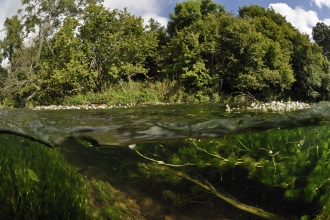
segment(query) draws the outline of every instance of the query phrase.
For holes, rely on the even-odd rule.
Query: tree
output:
[[[206,28],[208,24],[203,21],[208,16],[212,14],[216,15],[225,13],[225,7],[210,0],[189,0],[186,2],[181,2],[176,4],[174,11],[175,12],[170,14],[170,20],[167,27],[167,32],[170,37],[170,40],[163,53],[164,71],[167,76],[177,81],[184,86],[187,92],[192,92],[201,91],[208,94],[215,92],[218,80],[218,75],[211,71],[207,65],[208,62],[203,53],[208,45],[205,38],[214,39],[212,35],[208,34]]]
[[[95,73],[89,71],[87,58],[82,49],[82,44],[79,39],[75,35],[75,31],[78,25],[78,19],[67,17],[63,25],[59,30],[52,38],[49,43],[49,47],[46,47],[43,51],[40,72],[44,80],[43,91],[47,91],[47,98],[51,100],[55,98],[63,97],[80,93],[84,93],[95,90],[95,85],[94,81],[96,77]]]
[[[163,26],[158,22],[152,18],[151,18],[145,28],[145,32],[149,34],[150,35],[155,35],[157,39],[157,45],[156,49],[151,51],[153,52],[146,57],[145,65],[144,65],[146,69],[148,69],[147,77],[154,78],[161,80],[165,78],[163,73],[162,75],[161,72],[162,67],[161,62],[163,54],[163,50],[168,42],[170,37],[169,36],[166,31],[166,28]]]
[[[38,50],[36,54],[36,61],[39,62],[41,52],[45,41],[48,37],[52,35],[62,23],[64,19],[68,16],[72,16],[73,17],[79,15],[82,11],[83,8],[92,3],[99,3],[103,0],[65,0],[67,1],[59,0],[23,0],[22,3],[23,8],[18,11],[18,14],[21,15],[21,19],[25,27],[26,35],[37,32]]]
[[[202,20],[202,18],[208,14],[213,13],[221,13],[225,12],[225,7],[210,0],[187,0],[189,1],[176,3],[176,5],[174,9],[174,13],[170,13],[169,18],[170,16],[170,21],[168,22],[167,31],[170,36],[175,36],[176,32],[182,30],[182,29]]]
[[[239,17],[246,18],[251,20],[255,26],[257,31],[260,32],[268,38],[280,43],[282,50],[290,51],[292,48],[292,44],[289,38],[298,32],[298,30],[292,26],[289,22],[287,22],[285,17],[280,14],[275,12],[273,8],[266,9],[257,5],[251,5],[249,6],[244,6],[239,8]]]
[[[126,9],[122,11],[118,10],[109,11],[102,6],[95,5],[91,5],[85,9],[83,20],[83,25],[78,28],[79,33],[77,37],[79,38],[83,45],[82,49],[87,57],[89,70],[97,75],[95,82],[96,86],[96,91],[101,92],[108,88],[110,84],[119,79],[124,79],[130,81],[131,77],[137,74],[146,74],[148,71],[145,66],[147,57],[152,55],[157,47],[157,38],[156,34],[150,31],[146,33],[143,25],[143,21],[141,17],[136,17],[128,13]]]
[[[181,81],[187,90],[192,92],[201,91],[208,93],[212,93],[214,85],[214,80],[216,80],[218,76],[211,76],[209,71],[205,64],[201,54],[203,45],[199,41],[199,33],[194,33],[185,29],[177,33],[177,36],[171,40],[169,50],[173,60],[171,64],[166,68],[167,75],[172,75],[173,79]]]
[[[28,46],[23,44],[24,36],[23,25],[19,19],[20,18],[16,15],[11,18],[7,18],[4,24],[5,36],[4,40],[1,42],[1,46],[3,53],[3,59],[8,58],[9,63],[7,69],[4,74],[1,74],[0,79],[3,85],[0,90],[1,92],[1,99],[14,100],[20,101],[22,106],[25,106],[27,102],[37,94],[40,89],[41,82],[38,78],[34,70],[35,60],[34,61],[35,53],[35,48],[33,44]]]
[[[316,26],[311,30],[313,30],[312,35],[316,43],[322,47],[322,52],[330,61],[330,47],[329,43],[330,39],[330,26],[326,25],[326,24],[321,22],[317,22]]]
[[[257,32],[253,23],[246,19],[231,18],[232,22],[225,21],[219,28],[219,34],[220,38],[219,43],[220,50],[218,56],[222,58],[223,62],[222,67],[221,76],[224,80],[224,86],[228,88],[232,91],[239,90],[264,93],[274,89],[278,92],[289,89],[291,85],[294,81],[293,72],[290,66],[289,59],[289,54],[281,48],[280,44],[268,38]]]
[[[317,101],[328,97],[328,80],[329,74],[327,61],[322,56],[322,51],[324,55],[325,50],[321,51],[319,47],[310,41],[309,36],[301,33],[288,22],[286,20],[283,16],[277,13],[272,9],[265,9],[259,6],[253,5],[245,6],[239,9],[239,16],[243,18],[250,19],[256,27],[256,30],[274,41],[279,43],[282,51],[288,55],[287,60],[289,61],[294,74],[295,81],[292,85],[291,90],[287,90],[285,94],[292,98],[300,100]],[[321,30],[326,30],[325,26],[320,24],[314,28],[320,40],[325,36]]]
[[[294,80],[292,68],[290,67],[289,58],[290,54],[286,50],[282,49],[280,44],[266,37],[256,31],[253,21],[243,18],[238,18],[226,13],[212,11],[208,14],[205,14],[197,21],[181,29],[176,31],[176,35],[172,37],[167,48],[168,59],[166,69],[167,74],[177,80],[181,81],[187,90],[191,90],[204,91],[209,94],[224,89],[225,92],[230,93],[238,90],[251,91],[263,93],[269,93],[275,89],[278,93],[289,89]],[[196,2],[190,3],[194,6]],[[189,2],[181,4],[188,4]]]
[[[295,38],[293,38],[293,52],[291,58],[292,66],[294,70],[295,74],[296,82],[294,83],[290,92],[291,97],[312,101],[317,101],[322,100],[322,97],[328,97],[328,91],[321,89],[328,87],[328,80],[326,80],[330,74],[329,69],[325,68],[328,64],[326,57],[322,53],[321,48],[316,44],[311,43],[308,35],[299,34],[295,34]],[[327,93],[324,94],[323,95],[322,91]]]
[[[24,106],[31,99],[41,93],[41,89],[45,76],[40,75],[41,64],[40,59],[45,43],[50,47],[50,39],[62,24],[67,16],[77,17],[82,12],[83,8],[90,3],[97,3],[101,0],[81,0],[77,1],[73,0],[64,1],[60,0],[22,0],[22,8],[18,10],[18,15],[6,20],[5,25],[6,36],[2,44],[2,50],[4,54],[4,58],[8,57],[10,70],[7,75],[3,80],[6,87],[2,88],[2,94],[6,94],[10,97],[19,101]],[[23,43],[25,40],[25,46]]]
[[[23,47],[23,26],[17,15],[15,15],[11,18],[6,18],[6,20],[4,23],[4,29],[6,33],[4,40],[1,42],[1,46],[3,53],[3,58],[8,58],[9,62],[12,61],[13,55],[15,51]]]
[[[13,56],[8,69],[5,74],[1,76],[0,80],[4,86],[0,88],[1,94],[1,99],[8,99],[9,102],[16,107],[26,107],[29,103],[30,100],[40,93],[41,89],[42,81],[40,77],[35,72],[33,66],[35,62],[33,58],[36,54],[35,55],[36,48],[32,46],[25,46],[15,52]]]
[[[152,18],[150,18],[148,22],[148,25],[146,25],[145,30],[147,32],[151,32],[157,36],[158,44],[158,49],[163,46],[168,42],[169,38],[169,37],[166,32],[166,28],[159,23],[159,22]]]

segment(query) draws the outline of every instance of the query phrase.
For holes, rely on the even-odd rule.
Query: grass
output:
[[[211,93],[207,93],[202,91],[198,91],[194,88],[190,88],[189,92],[177,81],[168,79],[161,81],[126,81],[120,80],[112,84],[102,92],[96,92],[92,91],[76,94],[68,94],[64,97],[60,97],[56,95],[53,97],[50,95],[42,94],[42,91],[32,99],[25,103],[15,99],[11,99],[7,97],[0,97],[0,108],[8,107],[13,108],[21,108],[23,107],[32,108],[36,106],[61,105],[74,105],[97,104],[105,104],[109,106],[116,105],[123,105],[127,104],[131,105],[140,104],[156,104],[167,103],[171,104],[190,103],[219,103],[223,104],[252,101],[250,99],[239,95],[226,95],[217,91]]]
[[[89,92],[86,94],[79,94],[75,96],[68,97],[63,100],[63,105],[70,105],[97,104],[117,105],[120,104],[147,104],[170,103],[194,103],[217,102],[221,101],[221,97],[216,93],[209,95],[201,92],[195,93],[189,93],[179,86],[176,81],[163,80],[162,82],[158,81],[154,82],[150,81],[146,83],[147,82],[129,82],[119,81],[119,83],[111,86],[107,91],[100,93]]]

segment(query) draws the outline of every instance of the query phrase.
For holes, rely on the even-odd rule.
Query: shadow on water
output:
[[[134,107],[127,109],[97,110],[74,110],[44,111],[0,109],[1,150],[5,157],[17,159],[2,160],[1,169],[3,180],[2,191],[7,191],[10,187],[11,194],[0,194],[0,200],[9,207],[5,211],[15,218],[29,212],[28,220],[37,216],[67,219],[74,218],[127,219],[260,219],[256,215],[241,211],[226,203],[218,194],[231,198],[235,203],[248,205],[248,209],[259,208],[268,212],[291,219],[300,218],[305,219],[312,218],[327,219],[330,215],[330,195],[328,191],[330,175],[329,150],[330,135],[328,126],[330,119],[329,104],[324,103],[313,105],[310,109],[289,113],[269,113],[253,112],[244,110],[228,113],[223,106],[217,104]],[[55,193],[62,201],[62,206],[57,211],[63,214],[50,214],[50,208],[45,205],[51,198],[55,201]],[[16,208],[23,204],[30,204],[30,210]],[[17,146],[14,154],[7,146]],[[16,138],[11,133],[32,139]],[[75,211],[68,212],[68,206],[72,206]],[[11,181],[23,183],[13,185]],[[57,148],[44,148],[44,145]],[[55,208],[59,203],[53,202]],[[31,155],[25,158],[28,151]],[[39,211],[42,207],[46,211]]]

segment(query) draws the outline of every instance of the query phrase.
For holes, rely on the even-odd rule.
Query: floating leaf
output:
[[[28,169],[28,174],[30,178],[34,181],[39,182],[39,180],[37,176],[33,170]]]

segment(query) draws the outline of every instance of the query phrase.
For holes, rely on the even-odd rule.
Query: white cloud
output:
[[[330,0],[312,0],[317,6],[317,7],[321,9],[323,6],[323,5],[329,8],[330,8]]]
[[[274,4],[270,4],[269,7],[271,7],[278,13],[286,17],[287,21],[289,22],[301,32],[304,33],[308,34],[311,36],[312,32],[312,28],[316,25],[317,22],[322,22],[324,21],[320,21],[318,17],[316,12],[311,10],[307,11],[302,8],[303,7],[297,7],[293,9],[286,4],[284,3],[276,3]],[[320,0],[314,0],[317,1],[322,1]]]
[[[159,15],[163,12],[163,10],[165,5],[171,3],[171,1],[167,0],[141,0],[137,1],[127,0],[104,0],[103,4],[106,8],[110,8],[110,10],[117,9],[121,9],[119,10],[126,8],[128,12],[137,16],[141,16],[144,20],[145,25],[151,17],[160,23],[161,25],[166,26],[168,21],[169,20],[165,17]]]
[[[167,23],[168,23],[168,19],[164,17],[160,16],[156,15],[158,14],[152,13],[148,13],[144,14],[140,17],[142,17],[144,21],[144,25],[147,25],[149,20],[151,19],[149,18],[152,18],[160,23],[161,25],[166,27]]]
[[[326,25],[330,25],[330,19],[326,19],[322,21],[324,22],[322,23],[328,24]]]
[[[141,0],[137,1],[127,0],[104,0],[103,4],[106,8],[110,8],[110,10],[117,9],[122,9],[127,8],[128,12],[129,12],[135,15],[141,15],[150,12],[157,13],[161,13],[162,9],[161,5],[164,0]]]
[[[3,28],[3,25],[7,17],[9,17],[9,18],[16,14],[18,9],[19,9],[20,5],[21,5],[20,0],[7,0],[3,1],[0,1],[0,6],[1,10],[0,17],[0,30],[4,29]],[[3,39],[5,35],[5,34],[2,30],[0,33],[0,39]]]

